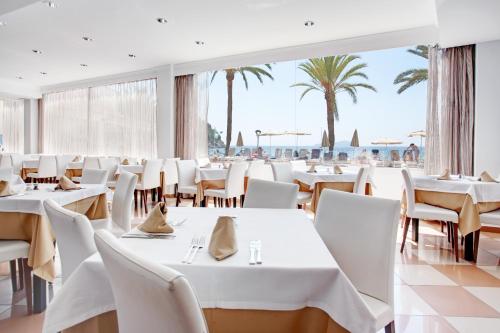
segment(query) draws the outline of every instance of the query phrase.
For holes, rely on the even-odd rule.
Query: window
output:
[[[19,153],[24,153],[24,104],[23,100],[17,99],[18,100],[10,99],[0,99],[0,134],[3,138],[3,142],[0,140],[6,152]]]

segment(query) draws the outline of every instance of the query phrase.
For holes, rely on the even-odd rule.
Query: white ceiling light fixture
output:
[[[199,46],[201,46],[205,45],[205,42],[203,41],[197,40],[199,41],[195,41],[195,44]]]
[[[308,20],[304,22],[304,25],[307,27],[311,27],[315,25],[315,22],[310,20]]]
[[[79,65],[82,67],[88,67],[88,65],[83,63]]]
[[[94,39],[88,36],[84,36],[81,38],[85,41],[92,42],[93,40]]]
[[[56,8],[57,4],[53,1],[42,1],[50,8]]]
[[[40,72],[41,75],[47,75],[47,72],[42,72],[44,71]]]
[[[136,58],[136,55],[134,54],[128,54],[128,57],[132,58]]]
[[[2,27],[6,26],[6,23],[2,21],[0,21],[0,27]]]
[[[20,80],[25,79],[21,76],[16,76],[16,78]]]
[[[42,51],[37,49],[33,49],[32,52],[36,54],[42,54]]]
[[[156,21],[161,24],[165,24],[168,23],[167,19],[163,18],[159,17],[161,18],[157,18]]]

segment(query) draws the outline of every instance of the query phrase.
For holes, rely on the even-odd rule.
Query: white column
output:
[[[174,86],[173,65],[170,65],[158,71],[157,80],[157,141],[158,158],[169,158],[174,157],[175,151],[175,120],[174,97]]]
[[[38,153],[38,99],[24,99],[24,154],[31,154]]]

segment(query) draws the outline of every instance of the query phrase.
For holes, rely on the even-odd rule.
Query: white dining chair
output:
[[[160,175],[163,164],[163,159],[152,159],[146,161],[143,171],[142,178],[136,185],[137,192],[141,194],[142,203],[144,204],[145,213],[148,213],[147,204],[148,191],[157,190],[161,187]],[[158,197],[159,202],[162,198]],[[160,193],[160,191],[157,192]]]
[[[27,175],[28,179],[35,180],[35,179],[39,182],[52,182],[56,180],[57,174],[57,166],[56,157],[52,155],[42,155],[39,159],[38,169],[36,173],[28,173]]]
[[[196,163],[198,167],[205,167],[210,165],[210,159],[207,157],[201,157],[196,159]]]
[[[11,180],[14,175],[12,167],[6,167],[4,168],[0,168],[0,180],[9,181]]]
[[[173,188],[173,192],[175,196],[177,192],[178,182],[179,176],[178,178],[177,161],[181,160],[179,159],[181,158],[167,158],[164,162],[163,168],[164,174],[164,185],[165,187],[163,195],[166,195],[168,190]]]
[[[176,200],[176,206],[179,206],[181,197],[181,195],[185,194],[189,195],[193,195],[193,206],[196,198],[197,186],[195,182],[196,168],[196,162],[193,160],[179,160],[176,161],[178,173],[178,186]]]
[[[132,206],[134,199],[134,193],[138,179],[138,175],[124,171],[119,176],[113,196],[111,208],[111,218],[105,219],[93,220],[91,224],[94,230],[106,229],[113,233],[115,236],[119,236],[130,231],[131,230],[132,210]]]
[[[487,227],[500,228],[500,209],[497,210],[483,213],[479,214],[480,221],[481,225],[481,227]],[[473,242],[474,248],[474,261],[477,262],[478,250],[480,239],[480,229],[474,232],[474,238]]]
[[[111,157],[101,157],[103,158],[99,158],[99,168],[102,170],[107,170],[108,172],[107,176],[106,185],[110,188],[115,188],[116,184],[116,173],[118,168],[119,162],[120,161],[115,158]]]
[[[69,163],[74,159],[74,155],[56,155],[57,174],[56,179],[59,180],[65,173]]]
[[[13,168],[13,164],[11,155],[9,154],[1,154],[0,157],[0,168],[4,169],[7,168]]]
[[[365,167],[361,167],[363,168],[360,168],[357,174],[355,182],[354,181],[353,193],[364,195],[366,190],[366,186],[368,178],[369,173],[369,169]]]
[[[105,185],[107,181],[108,177],[108,172],[107,170],[95,169],[83,169],[80,183],[83,184],[101,184]]]
[[[84,260],[96,252],[96,248],[93,239],[93,229],[90,222],[86,216],[69,210],[64,208],[51,199],[46,199],[43,204],[51,226],[55,234],[60,256],[62,269],[62,279],[64,283],[78,266]]]
[[[274,179],[276,181],[290,183],[294,183],[293,169],[291,162],[278,162],[274,163],[271,163]],[[305,208],[305,205],[310,202],[312,198],[312,192],[299,191],[297,197],[297,205]]]
[[[247,173],[246,173],[249,180],[252,179],[258,179],[272,181],[274,180],[274,177],[271,166],[267,164],[261,163],[255,163],[253,160],[251,163],[250,161],[248,168]]]
[[[12,163],[13,171],[16,174],[20,174],[22,167],[23,161],[26,155],[21,154],[17,153],[12,153],[10,154]]]
[[[222,189],[206,189],[204,192],[204,196],[209,197],[213,197],[215,202],[216,199],[226,200],[225,201],[226,208],[230,206],[229,200],[233,200],[233,207],[236,207],[236,202],[237,198],[240,198],[240,205],[242,203],[243,196],[245,192],[244,187],[244,182],[245,174],[247,167],[246,163],[242,162],[235,162],[230,165],[226,176],[225,183],[225,187]]]
[[[386,332],[394,332],[394,258],[400,207],[400,201],[359,195],[351,193],[326,189],[322,191],[315,217],[315,226],[320,236],[342,270],[347,276],[358,291],[366,306],[376,319],[376,331],[386,327]]]
[[[290,161],[293,170],[300,170],[304,171],[307,169],[307,165],[305,160],[294,160]]]
[[[109,277],[115,301],[119,333],[134,333],[146,331],[150,333],[209,333],[202,309],[188,280],[180,273],[166,266],[148,260],[137,255],[119,243],[113,235],[105,230],[96,231],[94,238],[97,248],[101,256]]]
[[[297,202],[297,196],[299,189],[299,184],[286,183],[256,179],[249,179],[243,207],[246,208],[262,208],[285,209],[292,209],[296,208]]]
[[[82,176],[83,174],[83,170],[88,169],[98,169],[100,168],[99,163],[99,158],[95,156],[87,156],[83,158],[82,171]],[[82,177],[78,176],[75,176],[71,178],[72,181],[81,183],[80,182],[82,181]]]
[[[402,253],[404,249],[410,222],[414,223],[413,232],[417,233],[414,236],[418,243],[418,225],[420,219],[427,220],[445,221],[450,224],[453,230],[452,237],[452,244],[455,250],[456,261],[458,262],[458,215],[456,211],[435,206],[423,203],[417,203],[415,199],[415,189],[412,178],[408,169],[404,168],[401,170],[403,178],[406,197],[406,213],[404,221],[403,238],[400,251]]]

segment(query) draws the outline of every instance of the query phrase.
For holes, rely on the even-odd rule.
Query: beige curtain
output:
[[[175,81],[176,130],[175,155],[183,159],[194,159],[208,155],[208,142],[207,123],[208,101],[208,91],[209,85],[207,72],[199,75],[192,75],[176,76]]]
[[[441,158],[442,168],[448,168],[454,174],[473,175],[473,144],[474,122],[474,54],[475,50],[473,45],[442,49],[442,68],[441,101],[442,105],[441,116]]]
[[[440,51],[437,46],[429,47],[428,81],[427,88],[427,104],[426,127],[425,164],[425,174],[437,174],[441,172],[441,161],[440,138],[439,113],[440,109],[440,101],[439,97],[440,91],[439,87],[440,77]]]

